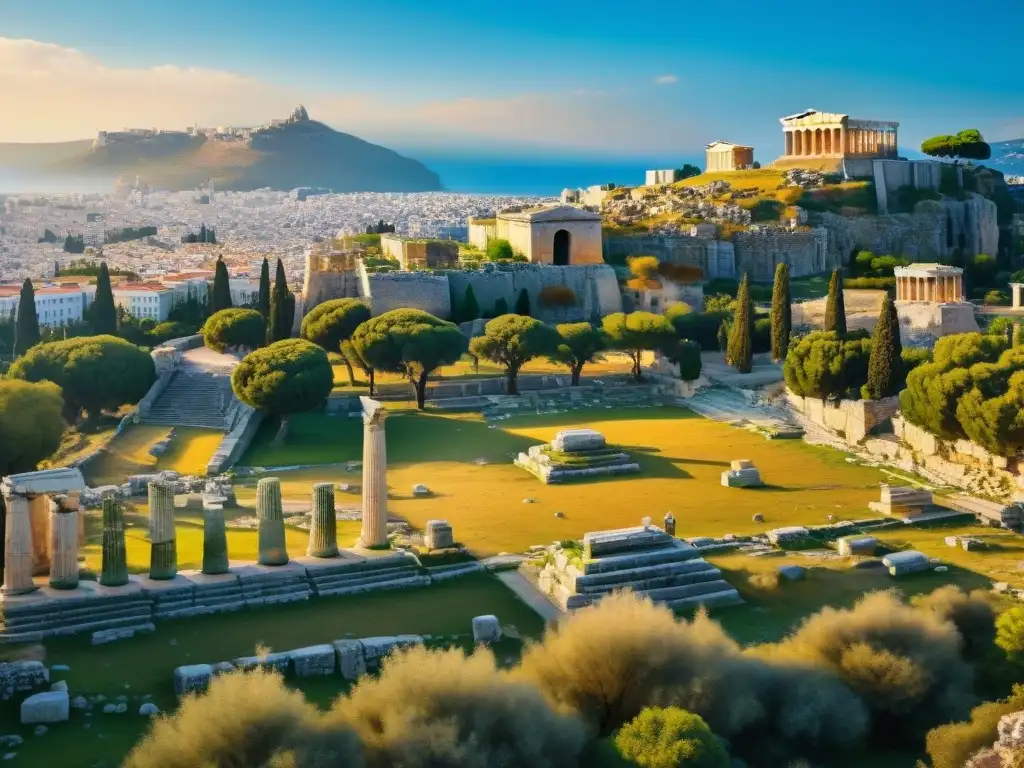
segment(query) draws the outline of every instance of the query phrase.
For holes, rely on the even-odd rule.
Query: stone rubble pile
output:
[[[556,483],[568,479],[635,473],[640,471],[639,464],[632,460],[629,454],[608,446],[602,433],[589,429],[561,430],[550,443],[530,447],[527,452],[520,452],[513,463],[534,475],[547,484]]]

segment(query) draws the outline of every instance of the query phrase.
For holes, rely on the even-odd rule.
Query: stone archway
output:
[[[560,229],[554,234],[553,249],[553,259],[552,263],[557,266],[566,266],[570,264],[571,242],[571,236],[570,232],[564,229]]]

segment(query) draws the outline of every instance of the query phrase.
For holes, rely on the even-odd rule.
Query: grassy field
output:
[[[658,520],[669,510],[678,518],[680,535],[742,533],[786,525],[824,523],[830,513],[838,519],[863,516],[885,476],[877,469],[847,464],[845,454],[795,441],[771,441],[677,408],[578,411],[564,414],[515,417],[489,426],[479,414],[395,412],[387,424],[391,512],[421,528],[428,519],[443,518],[452,522],[457,539],[482,555],[505,551],[522,551],[530,545],[579,536],[587,531],[635,525],[647,514]],[[336,465],[361,459],[361,421],[312,415],[293,418],[288,444],[272,446],[275,425],[268,422],[240,463],[262,467],[317,463],[335,466],[280,472],[285,497],[308,498],[312,483],[319,481],[360,483],[360,470]],[[641,474],[548,487],[510,462],[517,453],[552,438],[558,430],[573,427],[593,427],[638,459]],[[750,458],[758,466],[768,487],[756,490],[721,487],[720,473],[737,458]],[[238,480],[235,489],[242,504],[254,497],[256,476]],[[410,492],[415,483],[427,483],[434,495],[415,499]],[[751,522],[754,513],[765,515],[764,525]]]
[[[164,711],[176,706],[172,686],[172,670],[181,664],[218,662],[253,653],[257,643],[281,651],[347,638],[399,634],[420,634],[463,645],[471,645],[471,619],[478,614],[495,614],[504,625],[514,625],[525,639],[540,637],[544,621],[493,576],[481,573],[425,588],[334,598],[320,598],[304,603],[161,623],[154,633],[96,648],[89,646],[87,636],[46,642],[46,663],[67,665],[71,671],[54,674],[54,679],[66,679],[72,696],[102,694],[112,701],[120,694],[129,697],[127,714],[103,714],[99,705],[90,717],[74,709],[68,723],[50,725],[47,735],[35,737],[30,726],[18,726],[14,707],[0,708],[3,733],[18,732],[25,740],[11,766],[59,766],[69,768],[92,766],[102,759],[107,766],[117,766],[148,725],[148,719],[136,714],[145,694]],[[311,699],[323,706],[346,689],[340,675],[296,684]],[[499,656],[518,653],[518,642],[498,647]]]
[[[223,432],[197,428],[175,428],[175,436],[166,452],[160,457],[151,456],[148,451],[169,433],[170,428],[164,426],[135,424],[128,427],[108,444],[101,454],[87,464],[83,471],[89,486],[95,486],[124,483],[129,475],[168,469],[177,471],[182,474],[204,474],[206,465],[223,436]]]

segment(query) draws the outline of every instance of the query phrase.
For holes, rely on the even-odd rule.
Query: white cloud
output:
[[[678,83],[679,79],[676,75],[670,74],[666,74],[657,77],[654,79],[654,83],[660,85],[672,85]]]
[[[323,93],[272,85],[228,71],[166,65],[132,68],[111,66],[84,52],[42,42],[0,37],[0,82],[4,85],[0,108],[0,141],[46,142],[88,138],[100,130],[116,130],[126,126],[176,128],[192,125],[257,125],[288,114],[297,103],[305,104],[313,118],[373,141],[397,141],[409,145],[520,144],[588,150],[659,150],[684,146],[694,129],[663,113],[659,104],[626,103],[627,96],[612,96],[600,90],[582,89],[569,93],[528,93],[506,97],[468,97],[446,100],[409,101],[398,94]]]

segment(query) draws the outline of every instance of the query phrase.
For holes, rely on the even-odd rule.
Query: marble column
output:
[[[793,135],[791,131],[786,131],[784,135],[784,156],[793,156]]]
[[[174,516],[173,493],[165,483],[151,482],[148,486],[150,514],[151,559],[149,577],[155,580],[169,580],[174,578],[177,573],[176,548],[176,533]]]
[[[108,496],[103,499],[102,561],[99,582],[104,587],[115,587],[127,585],[129,581],[126,559],[125,535],[123,521],[123,513],[116,499],[112,496]]]
[[[329,482],[314,484],[313,489],[313,502],[309,542],[307,552],[307,556],[322,558],[330,558],[338,556],[334,484]]]
[[[80,550],[85,546],[85,516],[80,503],[80,491],[69,491],[66,495],[65,509],[77,511],[78,535],[78,546]]]
[[[289,560],[286,543],[282,504],[280,479],[275,477],[259,479],[257,486],[258,561],[261,565],[278,566],[287,564]]]
[[[26,594],[37,589],[32,579],[33,561],[33,548],[32,531],[28,499],[20,494],[5,495],[6,517],[5,542],[5,563],[2,593],[6,595]]]
[[[378,402],[366,397],[361,397],[364,426],[362,478],[362,526],[359,546],[366,548],[382,548],[387,546],[387,468],[385,422],[388,411]]]
[[[47,494],[39,494],[28,498],[32,540],[33,562],[32,575],[45,575],[49,573],[51,563],[50,538],[50,508],[51,502]]]
[[[792,156],[799,156],[802,149],[802,143],[801,132],[796,130],[790,131],[790,135],[793,148]]]
[[[222,506],[216,505],[204,508],[204,528],[202,573],[210,575],[225,574],[230,571],[226,535],[226,528]]]
[[[52,558],[49,583],[52,588],[65,590],[77,588],[79,581],[78,548],[78,512],[73,510],[62,510],[55,503],[51,512]]]

